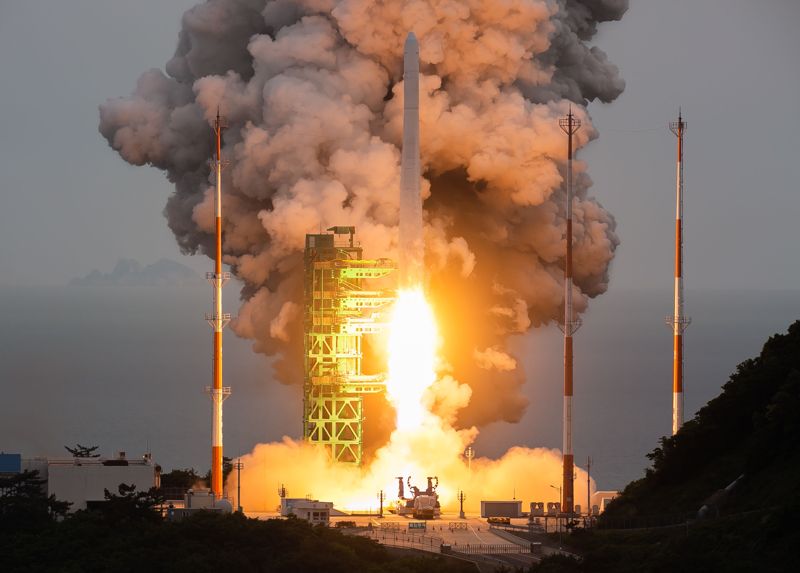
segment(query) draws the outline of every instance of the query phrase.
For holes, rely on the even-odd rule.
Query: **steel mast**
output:
[[[575,118],[570,108],[568,115],[559,120],[559,126],[568,135],[568,158],[566,208],[566,248],[564,294],[564,321],[563,325],[564,341],[564,391],[563,414],[563,467],[562,512],[569,514],[573,513],[574,501],[574,459],[572,439],[573,360],[573,335],[581,325],[580,317],[574,317],[572,297],[573,278],[572,265],[572,206],[573,184],[573,136],[581,126],[580,120]]]
[[[213,312],[204,316],[213,330],[213,363],[212,386],[205,388],[212,398],[212,449],[211,472],[211,490],[217,500],[223,496],[223,441],[222,404],[231,393],[230,387],[224,387],[222,383],[222,331],[230,320],[231,314],[222,312],[222,287],[230,278],[230,272],[222,272],[222,216],[221,201],[223,164],[221,154],[221,145],[222,131],[226,126],[218,111],[213,128],[216,140],[216,152],[213,167],[216,174],[215,205],[215,269],[213,273],[207,273],[206,277],[213,288]]]
[[[670,130],[677,136],[676,193],[675,259],[674,294],[674,308],[673,315],[667,317],[666,322],[673,330],[673,396],[672,419],[672,435],[676,434],[684,422],[683,367],[683,333],[692,320],[684,314],[683,270],[683,226],[682,222],[683,214],[683,141],[686,125],[679,110],[678,121],[669,123]]]

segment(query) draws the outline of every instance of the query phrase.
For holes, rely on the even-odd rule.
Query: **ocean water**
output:
[[[207,469],[210,401],[203,391],[210,382],[211,331],[202,318],[210,304],[210,287],[0,287],[0,307],[5,327],[0,335],[0,450],[31,456],[64,454],[63,445],[99,445],[104,454],[122,450],[136,456],[149,449],[165,468],[190,467]],[[671,428],[671,335],[663,319],[671,310],[671,293],[612,291],[593,302],[575,339],[574,445],[577,463],[584,467],[587,455],[593,458],[592,473],[601,489],[615,489],[640,476],[647,463],[645,456]],[[688,291],[687,311],[694,319],[686,334],[686,411],[688,417],[718,392],[738,363],[757,354],[768,335],[783,331],[800,316],[800,292]],[[224,359],[226,383],[234,388],[225,408],[225,446],[229,456],[248,452],[254,444],[301,434],[301,388],[274,383],[269,359],[251,351],[249,342],[226,334]],[[519,424],[496,423],[483,428],[475,446],[478,455],[497,456],[513,445],[561,447],[562,338],[559,330],[549,326],[512,341],[512,347],[526,371],[527,381],[523,389],[531,404]],[[235,313],[237,290],[234,284],[226,288],[225,308]]]

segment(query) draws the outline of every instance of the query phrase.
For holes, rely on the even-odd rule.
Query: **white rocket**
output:
[[[399,253],[400,287],[409,287],[421,284],[424,278],[424,253],[422,203],[420,193],[420,180],[421,176],[419,136],[419,46],[414,33],[409,32],[404,47],[404,104],[399,217]]]

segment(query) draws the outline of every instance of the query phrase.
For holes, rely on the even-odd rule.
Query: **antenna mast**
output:
[[[564,321],[563,325],[564,341],[564,387],[563,418],[563,488],[562,511],[568,514],[573,513],[574,501],[573,481],[574,467],[574,458],[572,440],[573,359],[573,344],[572,337],[581,325],[580,317],[574,316],[572,298],[573,275],[572,270],[572,206],[573,184],[573,136],[581,126],[581,121],[575,118],[570,106],[569,114],[564,118],[559,119],[559,126],[568,135],[568,160],[566,206],[566,248],[564,294]]]
[[[222,131],[226,126],[218,111],[213,127],[216,141],[216,151],[213,166],[216,176],[215,205],[215,269],[213,273],[207,273],[206,277],[213,288],[213,312],[204,316],[213,330],[213,363],[212,386],[206,388],[212,399],[212,452],[211,475],[211,490],[216,499],[221,499],[223,494],[223,458],[222,403],[230,395],[231,389],[222,385],[222,331],[231,319],[231,314],[222,312],[222,287],[230,278],[230,272],[222,272],[222,217],[221,212],[222,174],[223,164],[221,154],[221,145]]]
[[[675,260],[674,293],[674,308],[673,315],[666,318],[667,323],[673,330],[673,396],[672,419],[672,435],[676,435],[684,421],[683,368],[683,334],[692,320],[684,315],[683,268],[683,147],[683,141],[686,125],[679,110],[678,121],[669,123],[670,130],[677,136],[676,195]]]

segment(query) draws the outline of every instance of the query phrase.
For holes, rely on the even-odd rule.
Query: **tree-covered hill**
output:
[[[608,508],[605,518],[695,512],[717,491],[742,478],[715,510],[730,513],[798,502],[800,498],[800,401],[800,320],[791,325],[787,334],[774,335],[765,344],[759,356],[741,363],[725,385],[721,394],[712,400],[674,436],[662,438],[661,445],[648,455],[653,464],[642,479],[632,482]]]
[[[660,445],[648,456],[653,464],[644,477],[629,484],[599,519],[600,529],[574,532],[568,543],[584,557],[580,562],[561,557],[547,559],[534,570],[538,573],[608,573],[798,571],[795,553],[800,544],[800,432],[800,322],[793,323],[786,334],[771,336],[758,357],[742,362],[724,386],[722,392],[698,412],[675,436],[662,438]],[[673,523],[669,526],[652,527],[659,523]]]

